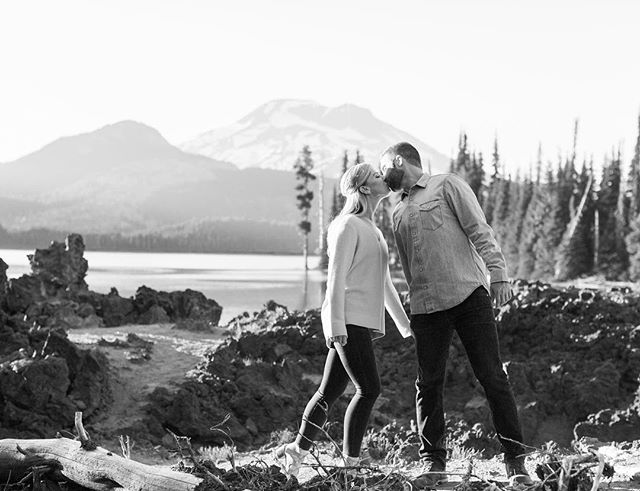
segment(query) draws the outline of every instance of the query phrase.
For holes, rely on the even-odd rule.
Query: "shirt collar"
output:
[[[426,174],[423,174],[414,186],[418,186],[424,188],[426,187],[427,182],[430,178],[430,175]]]

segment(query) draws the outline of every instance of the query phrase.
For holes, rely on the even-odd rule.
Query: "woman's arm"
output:
[[[405,338],[411,336],[412,334],[409,320],[405,312],[396,289],[393,285],[388,265],[385,272],[384,292],[385,306],[388,311],[401,335]]]
[[[345,293],[347,273],[353,262],[357,243],[357,232],[347,220],[339,219],[332,223],[327,237],[328,253],[329,258],[325,306],[322,317],[323,330],[326,339],[338,336],[347,336],[345,317]]]

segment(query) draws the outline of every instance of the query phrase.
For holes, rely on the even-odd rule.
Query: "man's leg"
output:
[[[411,316],[411,328],[414,334],[418,366],[418,374],[416,382],[416,413],[421,445],[419,453],[424,460],[444,464],[446,460],[446,450],[444,446],[445,428],[443,398],[446,366],[453,329],[445,312],[437,312],[432,314],[419,314]]]
[[[492,414],[493,422],[504,451],[506,461],[513,460],[524,453],[525,449],[521,444],[523,438],[514,397],[500,357],[497,329],[490,297],[486,289],[480,287],[461,304],[452,310],[453,317],[456,329],[468,356],[475,375],[484,389]]]

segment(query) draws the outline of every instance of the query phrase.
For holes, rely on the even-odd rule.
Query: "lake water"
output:
[[[245,311],[253,312],[260,309],[270,299],[293,309],[318,308],[322,302],[326,281],[325,273],[316,269],[320,257],[314,256],[309,258],[310,271],[305,274],[303,256],[221,254],[98,252],[87,251],[84,255],[90,265],[86,279],[91,290],[107,294],[111,287],[116,287],[122,297],[132,296],[141,284],[162,291],[183,290],[189,288],[200,291],[220,304],[223,308],[221,323],[225,323],[233,317]],[[10,279],[31,272],[26,255],[34,252],[25,250],[0,250],[0,256],[9,266],[7,273]]]

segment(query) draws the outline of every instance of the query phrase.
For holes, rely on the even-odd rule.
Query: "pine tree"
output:
[[[624,278],[629,265],[629,259],[624,240],[622,218],[619,212],[620,208],[619,204],[621,185],[621,170],[620,151],[612,155],[611,159],[603,170],[603,175],[598,196],[598,202],[597,206],[600,223],[598,262],[597,269],[607,279],[615,280]]]
[[[526,214],[529,208],[532,199],[534,187],[533,183],[529,177],[525,178],[524,182],[520,182],[519,176],[517,177],[511,199],[510,214],[508,221],[508,228],[506,234],[506,241],[500,244],[503,250],[509,268],[514,276],[517,272],[520,259],[520,246]]]
[[[330,220],[332,220],[339,214],[343,207],[345,202],[345,197],[341,193],[339,188],[341,179],[344,174],[349,166],[349,162],[348,153],[345,149],[344,153],[341,168],[341,172],[337,179],[336,186],[334,188],[332,201],[331,214]]]
[[[466,180],[476,196],[481,206],[484,200],[482,193],[485,174],[483,166],[483,160],[482,153],[479,153],[478,156],[474,153],[469,164],[469,168],[466,174]]]
[[[536,266],[534,272],[534,278],[549,279],[555,275],[558,249],[571,218],[571,211],[577,186],[574,159],[567,159],[565,163],[559,162],[554,186],[550,186],[550,207],[549,214],[543,226],[542,233],[535,249],[536,257]]]
[[[353,165],[357,165],[364,162],[364,160],[359,150],[360,149],[357,149],[353,164]],[[346,170],[343,165],[343,174],[345,170],[346,172]]]
[[[591,271],[593,266],[593,250],[592,229],[594,209],[593,168],[584,162],[578,183],[578,190],[580,194],[580,199],[561,242],[559,248],[554,276],[558,280],[572,279]]]
[[[468,182],[467,178],[469,173],[471,172],[471,157],[468,148],[467,136],[466,133],[462,133],[459,139],[458,154],[455,160],[456,161],[452,161],[452,172],[458,174]]]
[[[548,190],[548,184],[541,184],[537,186],[534,186],[531,200],[524,216],[519,245],[518,250],[518,255],[517,272],[514,276],[528,280],[532,279],[536,268],[536,252],[538,242],[542,234],[542,229],[551,207]]]
[[[493,221],[492,226],[498,243],[502,245],[506,242],[506,238],[509,225],[508,221],[510,214],[510,208],[512,189],[512,182],[510,177],[501,179],[498,183],[499,187],[498,187],[493,215]]]
[[[638,121],[638,135],[630,168],[626,195],[628,202],[628,230],[626,234],[625,241],[629,257],[629,278],[635,281],[640,280],[640,115]]]
[[[391,197],[382,200],[376,210],[374,218],[375,223],[381,231],[389,248],[389,263],[391,267],[399,267],[399,258],[397,250],[395,246],[395,239],[393,233],[391,214],[393,206],[391,202]]]
[[[626,243],[629,255],[629,279],[633,281],[640,281],[640,214],[638,214],[630,225],[630,232],[626,238]]]
[[[492,173],[490,177],[490,180],[486,195],[483,204],[483,209],[488,223],[492,226],[495,205],[499,187],[500,173],[500,160],[498,146],[497,135],[494,140],[494,146],[492,156]]]
[[[294,169],[297,181],[299,181],[295,188],[297,192],[296,197],[296,206],[301,212],[301,216],[302,220],[299,222],[298,226],[303,236],[303,253],[305,270],[308,270],[308,248],[309,234],[311,230],[311,223],[309,220],[309,214],[314,194],[310,187],[310,182],[315,180],[316,176],[312,174],[314,165],[309,146],[305,145],[301,151],[294,165]]]

